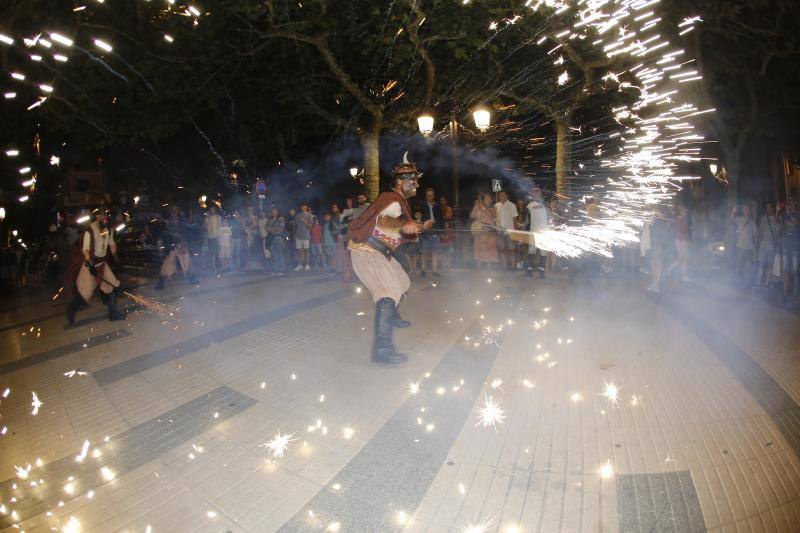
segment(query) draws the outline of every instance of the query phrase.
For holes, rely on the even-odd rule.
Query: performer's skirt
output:
[[[359,279],[369,291],[374,302],[389,297],[398,305],[403,295],[410,289],[410,279],[398,261],[393,258],[389,260],[383,255],[376,251],[358,249],[350,251],[353,269]]]
[[[108,294],[121,284],[109,266],[105,264],[97,268],[99,276],[106,282],[99,282],[89,271],[85,263],[81,268],[77,277],[76,284],[78,292],[87,303],[91,298],[95,289],[99,287],[102,292]]]
[[[160,274],[162,277],[169,278],[177,272],[179,267],[183,274],[187,274],[189,271],[191,263],[191,258],[187,250],[180,252],[178,248],[171,250],[162,263]]]

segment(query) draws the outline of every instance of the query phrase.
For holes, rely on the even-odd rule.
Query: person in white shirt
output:
[[[508,195],[506,191],[500,191],[499,196],[499,201],[495,204],[496,217],[498,226],[504,230],[514,230],[514,222],[519,213],[514,203],[508,200]],[[516,244],[511,238],[510,234],[505,231],[497,235],[496,244],[501,263],[501,267],[510,270],[514,270],[514,252],[516,248]]]
[[[526,207],[528,213],[529,227],[528,229],[531,233],[528,249],[528,262],[526,275],[532,277],[534,268],[538,269],[540,278],[545,278],[545,269],[547,256],[549,252],[541,244],[536,242],[536,235],[546,231],[549,225],[549,215],[547,206],[544,202],[541,190],[535,186],[531,191],[530,196],[530,200]]]
[[[205,224],[206,238],[208,246],[208,251],[211,261],[212,272],[217,272],[217,262],[219,255],[219,234],[221,222],[221,218],[217,213],[215,207],[211,205],[205,218]]]

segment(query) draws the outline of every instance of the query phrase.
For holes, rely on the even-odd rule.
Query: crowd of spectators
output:
[[[429,187],[410,200],[413,217],[422,222],[433,220],[431,229],[400,247],[398,258],[411,275],[438,277],[455,267],[482,270],[520,271],[523,275],[545,277],[547,272],[566,271],[569,276],[633,275],[647,280],[647,291],[655,293],[709,274],[742,288],[772,290],[777,301],[799,300],[800,294],[800,215],[795,202],[738,205],[716,218],[684,205],[656,205],[650,221],[642,225],[639,242],[613,248],[612,259],[589,255],[578,259],[565,260],[536,242],[535,235],[553,227],[603,216],[601,199],[589,197],[566,206],[534,187],[512,199],[506,191],[479,194],[470,205],[458,210],[450,206],[447,198]],[[320,271],[348,282],[354,280],[347,247],[347,225],[370,205],[365,195],[361,194],[318,210],[306,203],[294,207],[246,205],[226,212],[211,202],[206,210],[189,213],[188,217],[174,204],[161,216],[148,212],[142,225],[131,224],[119,238],[126,240],[123,262],[149,261],[153,268],[174,249],[181,253],[181,271],[191,264],[192,274],[223,275],[236,272],[264,272],[279,276],[297,272]],[[60,279],[80,234],[80,225],[72,223],[57,229],[54,225],[43,240],[22,245],[10,241],[0,255],[0,279],[4,288],[21,288],[38,279]],[[117,223],[129,221],[120,213]]]
[[[799,216],[795,199],[777,204],[768,202],[758,208],[753,202],[732,206],[716,225],[700,212],[695,212],[684,206],[670,207],[661,205],[656,209],[652,221],[644,224],[640,237],[638,267],[649,272],[652,279],[647,291],[660,293],[666,280],[671,278],[680,283],[691,283],[690,270],[702,275],[713,271],[717,279],[729,282],[737,287],[776,293],[777,301],[799,303],[799,289],[800,235]]]

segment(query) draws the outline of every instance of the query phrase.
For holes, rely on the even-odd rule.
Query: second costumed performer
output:
[[[402,297],[410,289],[410,279],[394,255],[403,240],[415,239],[418,234],[430,227],[432,220],[424,224],[414,221],[406,199],[415,196],[421,174],[414,164],[409,162],[406,153],[401,164],[393,170],[391,190],[380,194],[371,206],[348,225],[349,243],[353,269],[360,280],[369,291],[376,305],[374,336],[371,358],[373,362],[381,364],[399,364],[407,361],[407,356],[394,350],[392,335],[393,327],[409,327],[409,323],[401,318],[397,309]]]

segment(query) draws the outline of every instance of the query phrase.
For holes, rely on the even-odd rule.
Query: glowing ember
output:
[[[265,447],[270,450],[274,458],[281,458],[285,453],[290,443],[294,441],[292,438],[294,434],[284,435],[278,431],[272,439],[266,443],[259,446]]]
[[[604,382],[604,390],[599,394],[608,400],[611,405],[617,405],[619,398],[619,389],[613,382]]]
[[[43,403],[40,401],[36,393],[37,392],[32,392],[32,401],[31,406],[32,404],[33,409],[31,413],[34,416],[38,414],[39,410]]]
[[[492,427],[496,430],[496,423],[502,423],[505,417],[504,411],[500,405],[494,401],[493,397],[485,394],[483,406],[479,410],[478,422],[474,426]]]

